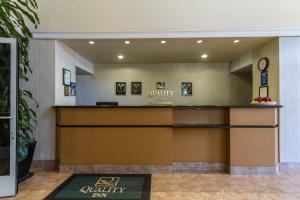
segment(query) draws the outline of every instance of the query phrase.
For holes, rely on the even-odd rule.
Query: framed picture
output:
[[[268,71],[262,71],[261,74],[261,86],[268,86]]]
[[[165,82],[159,81],[160,82],[156,82],[156,89],[165,89]]]
[[[116,82],[116,95],[126,95],[126,82]]]
[[[64,96],[70,96],[70,87],[68,86],[64,86]]]
[[[262,86],[260,87],[259,88],[259,97],[265,98],[263,97],[269,97],[269,87],[267,86]]]
[[[131,94],[134,95],[141,95],[142,93],[142,82],[132,82],[131,85]]]
[[[76,88],[76,83],[72,82],[70,84],[70,96],[76,96],[76,91],[77,93]]]
[[[63,85],[68,86],[70,86],[71,80],[71,74],[70,70],[64,69],[63,70]]]
[[[192,82],[182,82],[181,85],[181,92],[182,96],[192,96]]]

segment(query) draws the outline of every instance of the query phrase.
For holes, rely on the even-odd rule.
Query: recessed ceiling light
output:
[[[118,55],[118,59],[120,60],[124,59],[124,56],[122,55]]]
[[[94,45],[96,43],[93,41],[89,41],[90,46],[91,45]]]
[[[237,44],[238,43],[241,41],[237,39],[238,40],[234,40],[233,43]]]
[[[130,42],[131,41],[127,40],[123,42],[126,44],[130,44]]]
[[[199,44],[203,43],[203,40],[197,40],[198,45]]]
[[[206,54],[202,54],[201,57],[203,59],[205,59],[209,56]]]
[[[161,40],[161,44],[166,44],[166,41],[165,40]]]

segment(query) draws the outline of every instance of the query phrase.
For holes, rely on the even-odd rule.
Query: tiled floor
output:
[[[243,200],[247,199],[260,200],[295,200],[300,199],[300,171],[294,171],[292,172],[280,172],[278,176],[236,176],[225,174],[207,174],[185,173],[163,174],[154,174],[152,178],[152,187],[151,200],[220,200]],[[8,199],[33,200],[38,200],[42,199],[64,181],[71,174],[61,174],[57,172],[47,172],[39,169],[35,169],[36,173],[34,177],[20,185],[18,197],[10,198],[5,198],[0,200]]]

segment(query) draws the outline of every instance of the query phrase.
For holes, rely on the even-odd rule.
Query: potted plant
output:
[[[28,50],[29,42],[32,37],[32,34],[26,21],[33,24],[36,29],[39,23],[39,19],[36,13],[36,9],[38,8],[36,0],[0,0],[0,37],[14,38],[18,41],[19,75],[19,79],[26,82],[28,81],[28,77],[32,72],[29,62]],[[29,175],[29,171],[36,143],[36,140],[34,139],[33,132],[37,124],[35,108],[38,108],[38,102],[33,97],[30,91],[19,88],[18,95],[18,159],[19,163],[18,167],[19,169],[18,178],[21,179]],[[7,106],[10,105],[1,99],[0,106]],[[6,78],[0,77],[0,82],[4,83]],[[30,101],[34,101],[33,105]],[[1,109],[6,109],[2,107]]]

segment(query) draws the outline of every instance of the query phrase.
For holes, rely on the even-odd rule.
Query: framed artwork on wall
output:
[[[264,98],[265,97],[269,97],[269,87],[267,86],[263,86],[259,87],[259,97]]]
[[[142,95],[142,82],[132,82],[131,85],[131,94],[134,95]]]
[[[70,84],[70,96],[76,96],[77,91],[76,90],[76,83],[72,82]]]
[[[71,82],[71,71],[67,69],[63,69],[63,85],[68,86],[70,86]]]
[[[116,95],[126,95],[126,82],[116,82]]]
[[[192,96],[192,82],[182,82],[181,85],[181,95],[184,96]]]
[[[64,96],[70,96],[70,86],[64,86]]]

